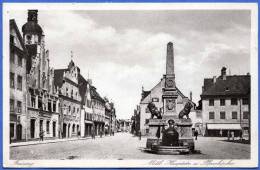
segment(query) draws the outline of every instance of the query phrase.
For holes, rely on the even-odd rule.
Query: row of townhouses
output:
[[[186,97],[177,87],[178,96],[176,100],[176,109],[178,113],[180,112],[186,102],[191,101],[194,105],[189,115],[193,123],[193,130],[197,130],[202,136],[228,136],[229,133],[234,132],[234,136],[240,136],[241,132],[245,136],[249,136],[250,124],[250,76],[248,72],[246,75],[226,75],[226,67],[222,67],[220,76],[215,76],[212,78],[205,78],[202,88],[201,98],[198,103],[198,107],[192,100],[192,92],[190,92],[190,98]],[[135,110],[132,118],[133,126],[133,131],[139,131],[143,135],[147,135],[149,132],[149,120],[151,116],[150,112],[147,106],[149,102],[153,102],[158,109],[159,110],[163,111],[163,102],[162,98],[163,88],[166,80],[164,75],[157,85],[147,92],[142,87],[141,99],[139,104]],[[167,47],[172,44],[168,43]],[[167,54],[170,52],[167,49]],[[171,54],[174,51],[173,48]]]
[[[78,136],[85,137],[91,135],[94,131],[97,136],[100,133],[110,133],[116,131],[117,125],[115,108],[113,103],[106,98],[102,98],[90,79],[85,79],[81,73],[79,68],[71,58],[67,68],[61,69],[55,69],[50,67],[49,51],[45,47],[44,34],[42,29],[38,22],[38,10],[29,10],[27,21],[22,27],[22,36],[17,26],[15,20],[10,20],[10,111],[10,140],[14,141],[27,140],[31,140],[39,138],[40,132],[43,131],[45,138],[68,138]]]

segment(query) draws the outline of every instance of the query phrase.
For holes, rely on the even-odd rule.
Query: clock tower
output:
[[[176,100],[178,96],[175,82],[174,63],[174,52],[173,43],[171,42],[170,41],[167,45],[166,65],[166,75],[164,75],[164,79],[165,81],[163,89],[162,88],[163,93],[162,97],[163,101],[163,117],[168,117],[172,119],[176,119],[178,118],[178,114],[176,110]]]

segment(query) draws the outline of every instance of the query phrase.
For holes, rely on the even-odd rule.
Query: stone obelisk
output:
[[[164,84],[162,99],[163,97],[163,111],[164,111],[163,115],[164,119],[178,119],[178,115],[176,111],[176,105],[177,93],[175,81],[174,64],[174,49],[172,41],[171,43],[170,41],[167,45],[166,65],[166,75],[164,75],[165,85]]]

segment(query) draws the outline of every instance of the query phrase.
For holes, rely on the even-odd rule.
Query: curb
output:
[[[44,142],[39,142],[39,141],[31,143],[21,143],[23,142],[15,144],[11,144],[8,146],[13,147],[17,147],[24,146],[35,145],[46,144],[53,143],[64,142],[73,141],[80,140],[84,140],[91,139],[91,137],[88,137],[84,138],[75,138],[64,140],[55,140]]]

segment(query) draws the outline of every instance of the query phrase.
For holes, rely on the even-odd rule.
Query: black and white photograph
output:
[[[230,3],[157,3],[151,4],[89,3],[51,3],[5,3],[3,7],[3,96],[3,137],[4,167],[73,167],[77,168],[132,167],[258,167],[258,46],[257,39],[258,33],[257,4]]]

